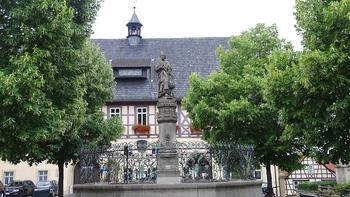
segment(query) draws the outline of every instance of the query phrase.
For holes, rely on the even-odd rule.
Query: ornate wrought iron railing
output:
[[[118,143],[107,149],[105,148],[90,150],[84,149],[81,153],[80,161],[77,165],[75,176],[76,183],[94,183],[98,182],[131,184],[132,183],[155,183],[157,178],[157,160],[160,151],[165,148],[156,143],[147,143],[147,141],[141,140],[136,143]],[[236,179],[254,179],[255,164],[253,147],[248,145],[226,144],[208,144],[204,142],[187,142],[183,143],[178,142],[166,149],[176,149],[178,156],[180,176],[182,177],[182,182],[202,182],[225,181]]]

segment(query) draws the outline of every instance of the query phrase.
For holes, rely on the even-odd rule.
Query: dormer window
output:
[[[133,77],[142,76],[142,69],[129,68],[121,69],[123,68],[119,69],[118,70],[118,76],[125,77],[129,77],[127,76]]]
[[[113,71],[114,69],[114,74],[116,79],[147,79],[147,74],[150,69],[150,65],[151,61],[150,59],[117,59],[112,61]]]
[[[147,79],[147,69],[145,68],[116,68],[115,71],[115,76],[117,79],[136,78],[140,78]]]

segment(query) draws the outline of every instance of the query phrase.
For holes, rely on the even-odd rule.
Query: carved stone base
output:
[[[159,124],[159,128],[160,132],[159,137],[159,142],[161,146],[159,152],[158,162],[157,167],[157,183],[168,184],[176,183],[180,183],[180,174],[178,164],[178,157],[176,148],[175,143],[176,145],[176,127],[177,117],[176,108],[177,104],[175,98],[169,97],[164,97],[159,99],[157,104],[158,110],[158,115],[157,120]]]
[[[178,157],[177,152],[171,151],[173,152],[160,152],[159,155],[157,169],[157,183],[163,183],[161,184],[168,183],[180,183],[180,174],[178,166]]]
[[[170,123],[171,122],[176,123],[177,121],[177,115],[176,110],[177,104],[175,98],[171,97],[164,97],[159,99],[157,103],[158,113],[157,119],[158,123],[166,122]]]
[[[159,138],[159,142],[162,147],[165,150],[175,149],[176,137],[176,123],[166,123],[164,122],[159,124],[159,131],[160,129]]]

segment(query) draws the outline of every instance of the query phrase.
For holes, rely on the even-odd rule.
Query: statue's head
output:
[[[166,58],[166,57],[165,53],[161,51],[160,59],[163,60],[167,59]]]

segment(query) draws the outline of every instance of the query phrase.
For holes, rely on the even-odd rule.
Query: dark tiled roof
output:
[[[136,67],[150,67],[151,63],[151,59],[113,59],[112,62],[112,67],[123,67],[127,68]]]
[[[173,67],[173,73],[176,86],[174,92],[177,99],[180,100],[185,96],[188,88],[188,81],[189,75],[193,72],[199,73],[202,76],[208,76],[212,71],[217,69],[219,64],[216,54],[216,50],[220,45],[227,49],[229,37],[223,37],[221,38],[176,38],[154,39],[142,39],[138,46],[130,46],[127,39],[93,39],[92,41],[99,46],[107,61],[115,61],[129,59],[150,59],[151,70],[148,74],[149,78],[148,80],[118,80],[115,93],[114,101],[119,101],[123,102],[128,101],[156,101],[158,93],[157,76],[154,70],[154,66],[159,59],[159,56],[162,50],[167,55],[167,59]]]

